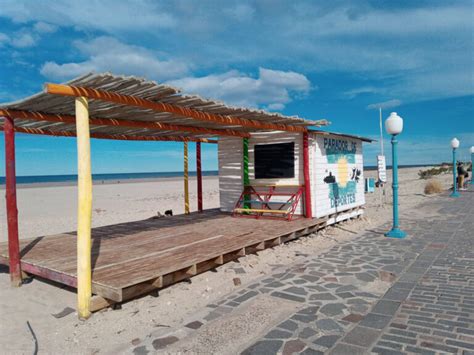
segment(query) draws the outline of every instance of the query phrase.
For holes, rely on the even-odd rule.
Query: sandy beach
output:
[[[116,183],[95,183],[93,191],[93,211],[92,222],[94,227],[146,219],[157,215],[157,211],[164,214],[165,210],[172,209],[174,214],[184,214],[184,205],[183,180],[178,178],[164,178],[151,181],[131,181],[127,180]],[[75,185],[63,185],[55,186],[51,184],[19,186],[17,192],[19,216],[19,228],[20,238],[24,239],[76,230],[77,196],[77,189]],[[217,177],[203,177],[204,208],[217,208],[219,203],[218,181]],[[191,211],[197,211],[196,192],[196,177],[190,177],[190,205]],[[1,241],[7,240],[5,226],[2,222]],[[0,210],[0,218],[5,219],[5,206],[3,203]]]
[[[158,297],[146,296],[123,304],[121,310],[107,309],[97,313],[87,322],[80,322],[73,313],[62,318],[52,317],[67,307],[75,308],[75,293],[60,287],[55,287],[37,279],[19,289],[9,288],[9,276],[5,269],[0,275],[2,320],[0,330],[0,337],[7,340],[6,349],[29,353],[32,348],[32,337],[26,325],[29,321],[46,353],[99,353],[111,353],[123,350],[132,342],[146,337],[150,330],[177,326],[215,300],[241,287],[233,282],[237,276],[243,286],[281,267],[294,263],[308,255],[318,255],[337,243],[352,238],[359,232],[379,225],[391,219],[391,188],[387,184],[385,198],[377,191],[372,194],[366,194],[366,209],[363,217],[327,228],[319,233],[248,256],[194,277],[190,283],[182,282],[160,291]],[[167,209],[172,209],[176,213],[183,213],[182,181],[174,178],[154,182],[126,183],[94,186],[94,201],[93,226],[99,226],[148,218]],[[75,230],[75,186],[53,187],[19,188],[18,193],[21,239],[68,231]],[[422,192],[427,181],[418,179],[418,168],[400,169],[400,211],[409,210],[416,214],[415,206],[435,197],[426,195]],[[218,182],[216,177],[207,177],[204,181],[204,207],[211,208],[218,207]],[[436,177],[447,190],[451,184],[451,175],[447,174]],[[196,205],[194,180],[191,180],[191,205],[193,211]],[[6,239],[5,227],[2,223],[2,239]],[[375,176],[376,171],[369,171],[365,176]],[[1,218],[6,219],[3,205]]]
[[[92,226],[96,227],[150,218],[171,209],[175,215],[184,213],[184,204],[183,181],[179,178],[164,178],[155,180],[139,181],[128,180],[108,183],[96,182],[93,189],[93,207]],[[21,240],[41,236],[67,232],[76,231],[77,195],[77,189],[75,185],[32,184],[34,185],[19,185],[17,192],[19,216],[19,231]],[[418,193],[422,193],[426,180],[418,179],[418,171],[425,168],[404,168],[400,170],[400,197],[411,196],[407,200],[403,198],[403,203],[414,203],[420,199]],[[218,176],[208,176],[203,178],[203,201],[205,209],[218,208],[219,204]],[[380,205],[380,201],[390,201],[391,188],[388,183],[385,188],[385,198],[377,191],[373,194],[366,194],[366,206],[367,214],[374,223],[388,216],[372,213]],[[190,177],[190,211],[197,211],[196,178]],[[451,182],[452,177],[448,174],[437,177],[446,189]],[[6,227],[2,222],[0,241],[7,241]],[[6,220],[5,204],[0,205],[0,218]],[[366,177],[376,177],[376,171],[365,171]]]

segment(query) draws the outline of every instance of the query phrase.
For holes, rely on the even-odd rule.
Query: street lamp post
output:
[[[450,196],[455,198],[460,197],[460,195],[457,191],[457,180],[456,175],[457,171],[456,154],[456,150],[459,146],[460,142],[457,138],[453,138],[451,141],[452,152],[453,162],[453,191]]]
[[[403,238],[407,235],[405,232],[399,229],[398,212],[398,165],[397,146],[398,142],[396,136],[402,132],[403,128],[403,120],[396,112],[392,112],[385,122],[385,127],[388,134],[392,135],[391,141],[392,145],[392,178],[393,200],[393,225],[391,230],[385,234],[386,237],[397,238]]]
[[[471,156],[471,185],[474,185],[473,173],[474,171],[474,146],[471,146],[470,150]]]

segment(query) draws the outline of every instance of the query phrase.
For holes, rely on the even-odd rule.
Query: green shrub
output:
[[[437,168],[432,168],[425,170],[420,170],[418,173],[420,179],[428,179],[434,176],[436,176],[442,174],[448,173],[452,171],[452,167],[442,166]]]

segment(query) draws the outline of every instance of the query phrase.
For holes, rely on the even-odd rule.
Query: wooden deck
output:
[[[92,229],[92,253],[93,293],[115,302],[121,302],[179,281],[250,253],[277,245],[323,227],[326,220],[310,219],[298,219],[290,222],[286,221],[245,218],[233,218],[228,214],[215,210],[208,210],[202,213],[139,221],[96,228]],[[76,288],[76,234],[74,232],[50,236],[40,237],[21,241],[21,262],[23,271]],[[7,243],[0,243],[0,263],[8,264],[8,254]]]

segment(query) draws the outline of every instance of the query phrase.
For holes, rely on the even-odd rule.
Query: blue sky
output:
[[[178,86],[184,91],[222,100],[231,104],[257,107],[312,119],[326,118],[332,122],[328,130],[374,137],[378,136],[378,106],[382,106],[385,119],[391,111],[396,111],[405,119],[405,129],[400,138],[400,164],[433,163],[450,160],[449,140],[455,136],[461,140],[460,157],[467,160],[469,147],[474,144],[474,80],[473,1],[297,1],[165,1],[36,1],[0,0],[0,102],[12,101],[39,91],[44,82],[61,82],[90,71],[137,75]],[[119,172],[182,171],[182,143],[125,142],[94,140],[92,145],[94,173]],[[23,175],[76,173],[75,139],[30,136],[17,134],[17,174]],[[218,168],[215,146],[204,145],[204,169],[211,170]],[[374,165],[378,144],[365,145],[365,162]],[[2,161],[0,175],[5,174]]]

